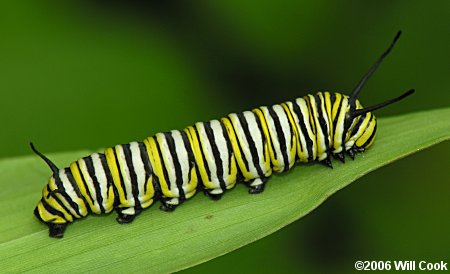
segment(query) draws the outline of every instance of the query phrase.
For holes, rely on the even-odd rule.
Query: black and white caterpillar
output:
[[[116,210],[118,214],[117,221],[121,223],[130,223],[144,209],[160,200],[162,210],[171,211],[195,194],[198,189],[202,189],[204,193],[214,199],[219,199],[225,191],[234,187],[237,182],[244,182],[248,187],[251,194],[263,192],[265,184],[273,172],[283,172],[289,170],[297,162],[309,162],[316,161],[332,168],[331,155],[343,162],[347,153],[352,159],[356,153],[363,151],[372,145],[375,139],[377,122],[372,111],[398,101],[412,94],[415,90],[411,90],[398,97],[376,105],[364,108],[357,99],[360,90],[393,47],[400,36],[399,31],[391,44],[361,80],[349,96],[338,93],[322,92],[268,107],[263,106],[241,113],[233,113],[221,119],[198,123],[183,130],[175,130],[150,136],[142,142],[133,142],[106,149],[103,153],[95,153],[71,163],[69,167],[60,169],[31,144],[31,148],[49,165],[53,173],[43,190],[42,197],[34,211],[37,218],[49,226],[50,237],[62,238],[68,224],[91,213],[102,214]]]

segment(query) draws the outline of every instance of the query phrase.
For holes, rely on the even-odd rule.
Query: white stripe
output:
[[[79,198],[67,177],[64,169],[60,169],[59,172],[59,177],[62,183],[64,190],[64,191],[70,198],[73,202],[78,204],[80,198]],[[81,216],[77,213],[75,209],[73,209],[65,198],[61,196],[61,200],[64,201],[65,206],[67,207],[72,214],[72,215],[79,216],[78,218],[79,218],[86,215],[87,213],[88,212],[83,212],[79,206],[79,208]]]
[[[278,171],[284,167],[283,157],[281,153],[280,145],[279,141],[279,137],[277,133],[274,121],[272,117],[269,112],[268,108],[266,107],[261,107],[262,110],[266,120],[269,131],[270,137],[272,141],[273,146],[273,150],[276,156],[278,162],[278,166],[273,163],[277,168]]]
[[[204,155],[208,165],[210,173],[211,184],[214,188],[220,188],[220,184],[217,177],[217,168],[212,151],[211,145],[205,131],[204,124],[201,122],[197,122],[196,125],[200,140],[201,145],[204,152]]]
[[[156,136],[161,149],[162,158],[164,159],[163,164],[163,168],[165,168],[167,172],[169,178],[167,179],[170,181],[166,182],[170,185],[170,191],[175,197],[179,197],[179,193],[178,188],[176,184],[176,179],[175,168],[174,166],[172,157],[165,137],[163,133],[158,133]]]
[[[259,159],[259,163],[258,163],[263,173],[266,174],[267,172],[264,167],[265,167],[264,162],[264,147],[263,136],[258,124],[256,116],[257,115],[250,111],[245,111],[243,114],[246,119],[251,137],[255,145],[256,151]]]
[[[132,194],[132,189],[130,176],[128,167],[126,161],[122,146],[120,145],[115,146],[119,165],[119,167],[121,171],[124,182],[126,194],[127,194],[126,199],[130,205],[130,207],[131,207],[135,206],[135,202],[134,198]]]
[[[141,204],[143,200],[145,192],[144,185],[145,187],[145,170],[143,162],[141,158],[140,150],[139,148],[139,144],[136,142],[131,142],[130,144],[130,148],[132,160],[132,162],[137,179],[138,194],[138,198]]]
[[[182,174],[180,180],[182,180],[182,187],[184,191],[184,193],[187,193],[189,174],[190,170],[189,165],[189,161],[188,154],[184,145],[184,143],[180,131],[176,130],[172,130],[171,132],[174,140],[175,147],[175,151],[177,155],[178,161],[180,165]]]
[[[101,190],[101,195],[103,199],[102,204],[106,212],[107,212],[111,209],[107,209],[106,207],[108,195],[107,194],[108,187],[107,186],[107,180],[106,175],[104,171],[103,166],[101,162],[100,157],[98,153],[95,153],[91,155],[91,156],[95,172],[95,174]]]
[[[274,111],[277,115],[279,119],[281,127],[283,133],[283,137],[285,141],[286,147],[286,152],[288,159],[289,167],[293,167],[292,166],[295,162],[295,158],[292,158],[291,155],[290,151],[292,147],[291,144],[291,137],[292,139],[290,127],[287,115],[284,110],[282,106],[281,106],[277,104],[272,106],[272,107]]]
[[[253,159],[250,150],[248,141],[238,117],[237,114],[234,113],[229,115],[230,119],[232,122],[234,126],[237,137],[243,151],[244,155],[243,155],[247,161],[249,168],[248,172],[252,174],[253,176],[257,177],[259,176],[255,166],[253,162]],[[245,178],[248,179],[254,179],[252,178]]]
[[[296,102],[299,106],[303,116],[303,121],[306,126],[307,132],[302,134],[307,134],[312,137],[311,140],[313,144],[312,145],[312,149],[313,155],[310,155],[314,158],[312,159],[315,160],[317,152],[316,141],[315,135],[313,134],[312,127],[310,123],[309,112],[306,101],[302,98],[297,98]]]
[[[224,134],[221,124],[218,120],[211,120],[210,125],[214,134],[214,140],[217,146],[222,164],[222,169],[223,171],[222,176],[226,185],[228,185],[229,182],[227,180],[229,172],[230,172],[228,168],[229,158],[229,153],[227,144],[223,134]]]
[[[301,146],[300,145],[301,149],[297,151],[297,155],[299,156],[300,161],[306,162],[308,157],[308,154],[306,141],[305,136],[306,132],[302,132],[302,130],[300,126],[300,122],[298,117],[295,111],[294,110],[293,103],[291,102],[286,102],[293,117],[296,129],[297,129],[298,135],[298,140],[296,141],[300,142]]]

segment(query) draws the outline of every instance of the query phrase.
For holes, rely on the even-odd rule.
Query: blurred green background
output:
[[[31,154],[27,142],[32,141],[45,153],[51,152],[101,148],[144,138],[159,131],[182,128],[197,121],[213,119],[230,113],[299,97],[312,92],[329,90],[348,93],[390,42],[398,29],[404,32],[397,46],[359,96],[364,105],[377,103],[413,87],[419,92],[396,106],[378,111],[378,117],[450,106],[449,62],[450,58],[450,5],[448,1],[238,1],[45,1],[3,1],[0,5],[0,78],[2,130],[0,136],[0,158]],[[450,261],[450,183],[448,171],[450,144],[446,142],[372,173],[333,196],[311,214],[274,234],[231,253],[185,271],[185,273],[227,273],[231,271],[253,273],[295,273],[352,272],[355,260],[407,260]]]

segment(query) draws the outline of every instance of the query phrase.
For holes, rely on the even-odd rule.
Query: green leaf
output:
[[[298,165],[292,171],[272,177],[264,193],[259,195],[248,195],[244,186],[240,185],[228,193],[218,203],[199,194],[172,213],[166,213],[154,208],[144,211],[131,225],[120,225],[116,223],[114,214],[107,216],[90,216],[69,226],[63,239],[48,238],[47,226],[39,223],[32,213],[50,171],[36,155],[0,160],[0,171],[2,175],[0,181],[0,269],[4,272],[21,272],[25,271],[42,272],[57,272],[69,270],[73,272],[99,271],[129,272],[141,270],[159,272],[171,272],[192,266],[229,252],[272,233],[309,213],[331,195],[367,173],[400,158],[450,138],[450,108],[379,119],[378,135],[374,146],[364,154],[359,154],[355,161],[347,160],[346,165],[335,161],[333,170],[317,165]],[[61,166],[89,153],[83,151],[49,155],[55,162]]]

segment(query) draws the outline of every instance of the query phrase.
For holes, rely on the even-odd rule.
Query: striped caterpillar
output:
[[[410,90],[398,97],[363,109],[357,97],[363,86],[394,46],[402,32],[398,32],[391,44],[359,82],[349,97],[339,93],[322,92],[268,107],[263,106],[241,113],[233,113],[221,119],[198,123],[183,130],[175,130],[150,136],[142,142],[133,142],[106,149],[103,153],[95,153],[71,163],[69,167],[60,169],[30,143],[32,150],[46,162],[53,172],[34,211],[35,216],[49,227],[49,237],[61,238],[68,224],[91,213],[102,214],[116,210],[118,223],[130,223],[143,210],[157,201],[161,201],[160,210],[171,211],[194,195],[198,189],[202,189],[206,195],[217,201],[225,191],[234,187],[237,182],[244,182],[249,188],[249,194],[263,193],[265,184],[273,172],[283,172],[289,170],[297,162],[319,162],[332,168],[331,155],[344,163],[346,153],[353,159],[356,153],[363,151],[372,145],[375,139],[377,122],[373,111],[401,100],[415,92]]]

